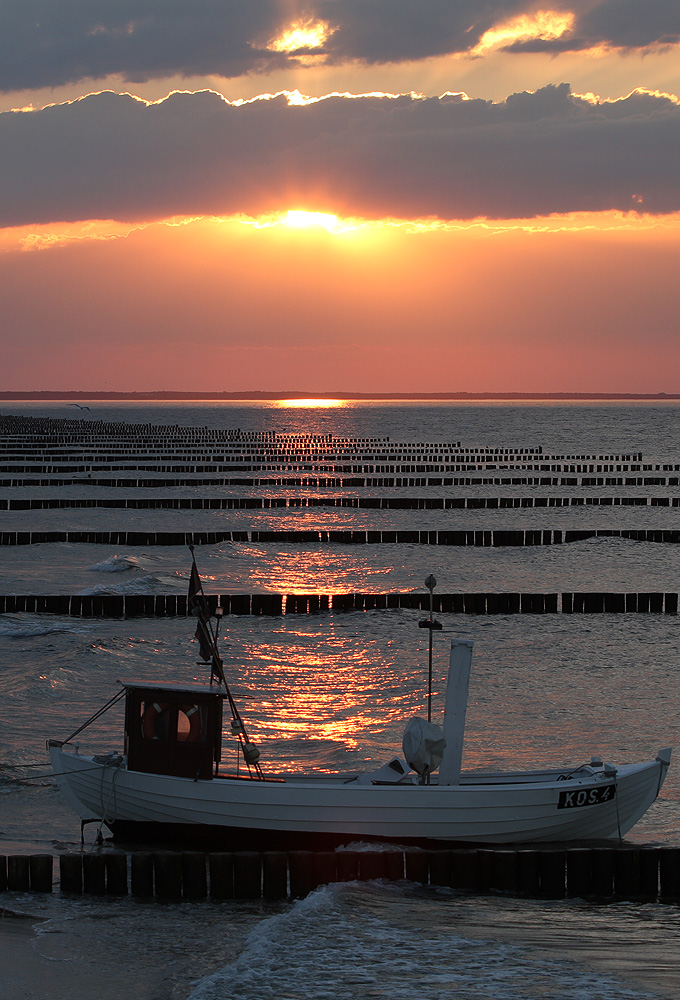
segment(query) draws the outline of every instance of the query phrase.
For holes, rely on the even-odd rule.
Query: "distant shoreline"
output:
[[[157,391],[153,392],[63,391],[47,391],[0,391],[0,400],[11,401],[25,400],[36,401],[82,400],[117,401],[205,401],[209,400],[248,401],[299,399],[335,399],[369,401],[401,401],[518,400],[580,401],[603,400],[652,400],[669,401],[680,400],[680,393],[554,393],[500,392],[401,393],[315,392],[296,391],[282,392],[247,391],[241,392],[189,392]]]

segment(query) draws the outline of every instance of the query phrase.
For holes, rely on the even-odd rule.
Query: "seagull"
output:
[[[77,407],[80,410],[86,410],[91,412],[91,408],[89,406],[85,405],[81,405],[75,402],[70,404],[69,405]]]

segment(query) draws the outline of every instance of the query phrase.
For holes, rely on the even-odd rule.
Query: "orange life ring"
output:
[[[158,733],[157,724],[163,714],[168,712],[170,708],[169,703],[152,702],[147,704],[142,721],[142,733],[145,740],[169,739],[170,733],[163,736]],[[201,715],[197,706],[193,704],[184,704],[179,706],[179,710],[189,721],[189,731],[183,730],[180,734],[179,725],[179,718],[176,736],[178,742],[199,742],[201,735]]]
[[[147,705],[143,714],[142,727],[142,734],[144,739],[149,740],[157,740],[161,738],[158,734],[156,728],[156,724],[163,713],[168,711],[169,707],[169,703],[162,703],[154,702]]]
[[[184,704],[179,706],[179,710],[188,718],[190,727],[189,732],[184,736],[180,736],[179,725],[179,721],[177,735],[178,741],[185,742],[199,742],[201,735],[201,714],[198,707],[194,704]]]

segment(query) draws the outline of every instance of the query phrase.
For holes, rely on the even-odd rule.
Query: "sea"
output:
[[[680,989],[680,914],[674,904],[463,896],[445,888],[377,882],[326,885],[302,900],[164,903],[3,893],[0,899],[0,993],[1,999],[83,997],[152,1000],[445,1000],[630,1000],[678,996]],[[680,747],[679,619],[674,614],[468,615],[441,612],[433,650],[433,721],[441,717],[450,638],[473,639],[474,650],[463,764],[465,768],[572,767],[598,755],[615,764],[652,758],[662,746]],[[220,641],[229,682],[265,769],[358,770],[378,766],[400,751],[405,722],[427,711],[428,631],[418,627],[421,611],[403,608],[224,617]],[[58,853],[81,848],[80,821],[63,802],[47,767],[46,739],[65,739],[118,689],[119,679],[207,680],[189,620],[181,618],[87,619],[4,613],[0,618],[0,854]],[[641,454],[643,463],[667,469],[680,464],[680,403],[670,401],[372,402],[340,401],[187,402],[80,401],[89,411],[59,400],[3,402],[2,414],[264,432],[517,449],[542,447],[544,455]],[[562,545],[486,548],[418,545],[226,542],[195,547],[206,592],[221,594],[426,593],[425,578],[436,577],[435,593],[502,592],[679,592],[680,545],[598,536]],[[278,529],[459,530],[678,528],[678,486],[666,484],[673,472],[659,471],[663,484],[577,486],[476,483],[390,487],[178,486],[125,488],[125,497],[562,497],[645,497],[657,504],[405,510],[323,506],[228,510],[71,508],[0,511],[0,530],[201,531]],[[191,554],[182,546],[147,547],[48,543],[0,548],[0,594],[186,594]],[[627,838],[628,843],[680,846],[680,769],[674,760],[660,798]],[[83,484],[3,487],[0,496],[11,498],[120,497],[121,489]],[[114,708],[79,736],[82,752],[121,751],[123,713]],[[20,938],[31,968],[12,966],[11,944]],[[99,851],[90,825],[82,850]]]

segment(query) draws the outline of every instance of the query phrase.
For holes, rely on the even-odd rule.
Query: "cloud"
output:
[[[0,226],[14,226],[89,219],[114,219],[125,223],[183,216],[244,214],[254,216],[295,208],[368,218],[527,218],[556,213],[617,210],[661,214],[680,210],[677,164],[680,158],[680,103],[669,96],[639,91],[612,103],[573,95],[565,84],[513,95],[500,104],[445,94],[442,98],[333,96],[302,106],[290,105],[284,95],[235,106],[213,92],[177,93],[153,105],[126,95],[105,92],[38,111],[8,112],[0,115]]]
[[[481,0],[219,0],[97,0],[89,3],[73,0],[0,0],[0,90],[5,92],[63,85],[85,79],[100,80],[117,73],[132,83],[173,76],[192,77],[214,75],[228,78],[324,61],[332,65],[356,61],[372,64],[419,60],[438,55],[476,53],[485,34],[498,27],[523,21],[525,26],[504,40],[508,51],[538,49],[555,52],[607,46],[642,50],[680,43],[680,8],[676,0]],[[321,32],[297,33],[299,49],[288,50],[275,45],[295,23],[301,26],[324,25]],[[552,13],[568,16],[555,35],[541,27]]]
[[[575,15],[571,29],[559,38],[537,38],[517,41],[507,46],[506,51],[544,51],[554,53],[606,48],[628,50],[644,50],[668,47],[680,44],[680,4],[676,0],[602,0],[594,3],[576,3],[571,5]]]

